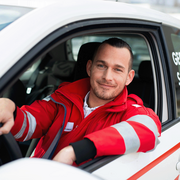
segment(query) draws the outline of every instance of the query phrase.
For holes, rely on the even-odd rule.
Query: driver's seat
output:
[[[77,62],[75,68],[75,70],[74,81],[84,78],[88,77],[86,70],[86,65],[88,61],[88,60],[92,60],[93,57],[95,52],[101,43],[99,42],[88,42],[90,43],[83,44],[80,48],[78,55]]]

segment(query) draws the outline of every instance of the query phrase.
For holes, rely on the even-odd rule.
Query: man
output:
[[[79,164],[85,161],[98,156],[122,154],[133,152],[145,152],[154,149],[158,142],[158,137],[161,132],[161,124],[156,114],[150,109],[143,106],[142,100],[135,95],[128,95],[126,86],[133,80],[134,74],[134,70],[132,70],[132,63],[133,57],[131,49],[128,44],[120,39],[112,38],[105,41],[100,45],[95,54],[93,59],[88,61],[87,66],[87,72],[90,78],[86,78],[72,83],[62,83],[58,89],[50,96],[40,101],[36,101],[31,105],[20,108],[16,107],[14,103],[8,99],[0,99],[0,120],[4,125],[0,130],[0,134],[8,133],[10,129],[15,138],[20,141],[24,141],[29,139],[42,137],[35,150],[34,157],[45,157],[48,151],[53,151],[51,159],[68,164]],[[57,135],[60,131],[64,121],[65,125],[60,139]],[[51,148],[54,140],[59,138],[59,141],[54,148]]]

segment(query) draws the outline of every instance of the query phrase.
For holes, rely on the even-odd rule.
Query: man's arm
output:
[[[30,138],[34,138],[34,135],[36,139],[37,136],[41,137],[48,129],[52,122],[56,113],[57,109],[56,105],[51,101],[48,102],[44,100],[35,101],[32,105],[28,106],[23,106],[21,109],[15,105],[15,103],[11,100],[7,98],[0,98],[0,121],[3,125],[0,129],[0,135],[9,133],[11,130],[11,132],[14,136],[16,140],[20,141],[29,140],[25,138],[27,137]],[[30,133],[31,135],[27,134]],[[17,120],[14,119],[16,118]]]
[[[102,156],[111,155],[115,155],[131,153],[138,152],[146,152],[156,148],[156,147],[159,142],[158,137],[160,136],[161,132],[161,124],[157,115],[150,109],[143,107],[138,107],[137,105],[137,113],[135,113],[135,109],[134,111],[132,116],[130,111],[127,115],[124,120],[122,117],[122,122],[118,123],[114,125],[98,131],[92,133],[85,136],[85,138],[87,138],[93,142],[96,148],[97,152],[95,157]]]
[[[74,161],[79,165],[81,163],[87,160],[92,159],[95,157],[96,153],[96,148],[93,142],[86,138],[85,139],[78,141],[74,143],[72,143],[68,146],[64,148],[57,154],[56,155],[53,159],[54,160],[63,163],[67,164],[72,165]]]
[[[52,124],[57,111],[57,107],[55,103],[49,100],[50,101],[42,100],[37,100],[30,105],[25,105],[21,107],[22,108],[17,107],[16,114],[16,118],[14,122],[14,126],[12,127],[11,132],[14,136],[17,141],[25,141],[34,138],[39,138],[43,136],[48,130],[51,124]]]

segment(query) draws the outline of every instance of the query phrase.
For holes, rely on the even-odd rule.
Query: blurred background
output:
[[[138,6],[142,6],[142,7],[154,9],[162,12],[167,13],[175,17],[176,18],[180,19],[180,0],[107,0],[109,1],[113,1],[129,3],[134,4]]]
[[[147,8],[149,8],[157,10],[171,15],[176,18],[180,19],[180,0],[91,0],[94,1],[112,1],[128,3]],[[34,6],[38,6],[36,5],[41,4],[46,5],[52,2],[61,1],[59,0],[0,0],[0,4],[8,4],[8,3],[20,6],[24,6],[29,5],[33,7]],[[87,0],[82,0],[85,1]],[[60,0],[62,1],[64,0]],[[73,0],[75,1],[77,0]]]

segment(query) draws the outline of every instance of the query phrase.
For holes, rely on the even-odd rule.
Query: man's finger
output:
[[[3,124],[3,120],[2,123],[2,127],[0,127],[0,135],[4,134],[8,134],[9,133],[11,129],[14,124],[14,122],[13,118],[11,118]]]

